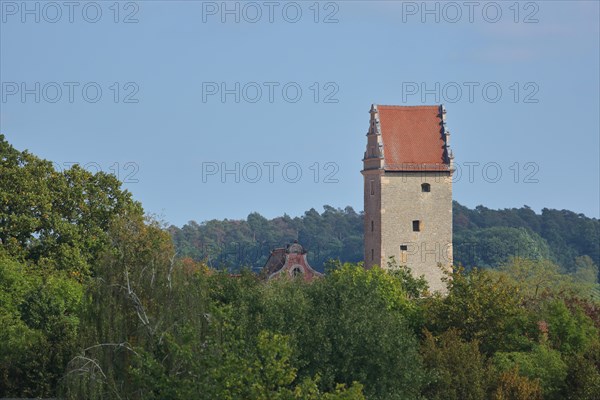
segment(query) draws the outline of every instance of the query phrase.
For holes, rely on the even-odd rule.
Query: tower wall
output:
[[[381,209],[380,213],[381,227],[381,254],[380,265],[386,267],[389,257],[394,256],[398,264],[408,266],[416,277],[424,275],[432,291],[445,291],[446,287],[441,279],[444,275],[438,264],[439,262],[445,270],[450,270],[452,265],[452,180],[449,172],[392,172],[386,171],[381,179]],[[419,231],[413,231],[413,221],[419,221]],[[422,184],[429,184],[429,192],[423,192]],[[368,211],[369,216],[379,213]],[[407,246],[405,251],[401,246]]]
[[[365,215],[364,220],[364,253],[365,267],[370,268],[376,265],[381,265],[381,229],[382,225],[381,214],[381,178],[383,174],[383,170],[370,170],[363,171],[364,181],[364,211]]]

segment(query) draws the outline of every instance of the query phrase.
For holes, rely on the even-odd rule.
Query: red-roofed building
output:
[[[453,157],[449,142],[450,135],[445,122],[446,111],[442,105],[430,106],[400,106],[372,105],[369,129],[367,135],[367,146],[363,160],[365,223],[365,267],[369,268],[375,265],[386,267],[390,257],[394,257],[399,264],[409,266],[417,276],[424,275],[428,281],[432,290],[444,291],[445,287],[441,280],[443,273],[438,264],[448,271],[452,265],[452,187]]]

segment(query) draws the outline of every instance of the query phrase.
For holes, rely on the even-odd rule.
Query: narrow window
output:
[[[400,253],[400,261],[402,264],[406,264],[407,262],[407,252],[408,246],[406,245],[401,245],[400,248],[401,252]]]
[[[371,232],[375,231],[374,230],[374,222],[375,221],[371,220]]]
[[[374,258],[374,249],[371,249],[371,259],[373,262]]]
[[[430,192],[430,190],[431,188],[429,183],[424,183],[421,185],[422,191],[423,192]]]
[[[413,231],[418,232],[421,230],[421,221],[417,220],[413,220],[412,223]]]
[[[373,195],[375,194],[374,181],[375,180],[371,180],[370,183],[370,194]]]
[[[292,270],[292,276],[295,278],[302,275],[302,270],[300,268],[296,267]]]

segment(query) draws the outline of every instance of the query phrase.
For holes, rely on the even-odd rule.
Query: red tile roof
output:
[[[443,133],[441,106],[396,106],[378,105],[377,109],[380,120],[380,126],[382,137],[385,166],[385,170],[397,171],[408,170],[448,170],[449,165],[445,152],[445,137]]]

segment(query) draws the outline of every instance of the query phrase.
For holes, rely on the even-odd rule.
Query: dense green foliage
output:
[[[201,261],[176,256],[175,246],[191,245],[183,253],[195,251],[194,241],[212,236],[215,245],[236,234],[251,247],[272,241],[279,245],[297,236],[314,249],[325,236],[323,252],[333,259],[344,253],[360,259],[362,218],[352,210],[326,209],[322,215],[313,210],[297,220],[286,217],[269,221],[254,213],[245,221],[218,221],[171,231],[145,217],[142,209],[111,175],[87,173],[78,167],[58,174],[47,161],[14,149],[0,137],[0,397],[59,397],[67,399],[259,399],[358,400],[362,399],[533,400],[551,399],[594,400],[600,392],[600,309],[594,248],[579,237],[577,220],[584,226],[598,222],[581,217],[574,222],[564,215],[562,229],[573,224],[563,240],[573,259],[557,259],[553,249],[560,237],[549,240],[544,232],[515,224],[485,226],[472,215],[474,225],[462,230],[466,238],[471,230],[488,230],[468,239],[485,241],[495,253],[485,268],[457,268],[448,278],[448,294],[430,294],[423,279],[414,277],[407,268],[390,259],[387,271],[332,259],[324,263],[328,274],[310,283],[298,279],[262,281],[255,272],[242,268],[239,276],[212,268],[206,255],[196,254]],[[531,250],[517,258],[510,258],[510,231]],[[233,258],[221,261],[234,267]],[[240,264],[254,265],[250,258]],[[534,219],[544,217],[523,213]]]
[[[17,151],[0,136],[0,397],[11,395],[42,396],[52,395],[76,348],[82,299],[87,279],[94,274],[94,265],[103,251],[110,247],[109,225],[128,214],[142,215],[141,206],[132,200],[130,194],[120,189],[120,182],[112,175],[100,173],[92,174],[77,166],[61,173],[55,171],[50,162],[42,160],[27,152]]]

